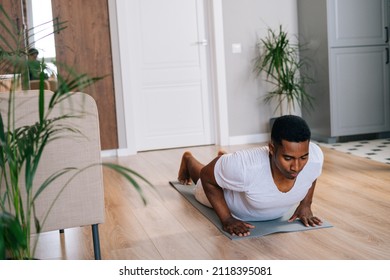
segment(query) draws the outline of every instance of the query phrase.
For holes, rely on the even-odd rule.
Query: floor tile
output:
[[[390,137],[385,139],[378,139],[372,140],[356,141],[341,143],[335,143],[331,144],[319,142],[316,142],[321,146],[327,147],[339,151],[363,157],[377,161],[385,163],[390,164]]]

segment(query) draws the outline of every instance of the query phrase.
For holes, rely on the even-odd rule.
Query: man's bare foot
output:
[[[192,182],[190,175],[188,171],[187,164],[188,158],[193,156],[192,155],[191,152],[187,151],[183,154],[178,175],[178,180],[181,184],[186,185],[190,185]]]

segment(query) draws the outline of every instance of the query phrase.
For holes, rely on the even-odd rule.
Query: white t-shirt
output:
[[[223,189],[226,202],[231,212],[234,217],[244,221],[260,221],[276,219],[282,216],[305,197],[312,184],[321,174],[323,162],[323,154],[320,148],[314,143],[309,143],[309,159],[305,167],[298,175],[292,189],[286,193],[280,192],[274,182],[271,171],[268,146],[250,149],[224,155],[216,162],[214,173],[218,185]]]

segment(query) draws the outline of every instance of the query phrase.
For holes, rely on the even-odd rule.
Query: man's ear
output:
[[[275,146],[271,140],[268,144],[269,149],[269,153],[272,155],[274,155],[275,150]]]

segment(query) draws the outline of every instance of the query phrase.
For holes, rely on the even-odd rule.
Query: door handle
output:
[[[389,48],[386,48],[386,64],[389,64],[389,58],[390,60],[389,55]]]
[[[197,42],[198,45],[207,46],[208,44],[208,40],[204,39],[202,40]]]
[[[385,42],[388,43],[389,41],[389,29],[386,25],[385,30]]]

